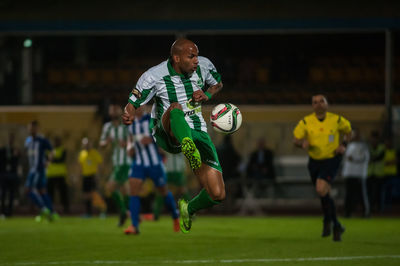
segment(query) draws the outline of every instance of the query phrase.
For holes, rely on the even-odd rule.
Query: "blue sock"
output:
[[[45,207],[45,205],[40,195],[35,189],[29,191],[29,197],[32,199],[33,203],[41,209],[44,207]]]
[[[174,219],[178,218],[179,215],[178,212],[174,198],[171,192],[169,190],[168,192],[164,199],[166,205],[168,209],[171,213],[172,218]]]
[[[50,211],[51,213],[53,212],[53,208],[52,201],[50,197],[47,193],[43,193],[45,194],[41,194],[41,196],[45,205]]]
[[[140,197],[138,196],[130,196],[130,200],[129,207],[131,215],[132,224],[137,230],[138,228],[139,223],[140,205]]]

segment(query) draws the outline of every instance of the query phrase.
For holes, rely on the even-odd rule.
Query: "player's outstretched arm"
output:
[[[209,87],[207,91],[207,92],[211,94],[211,96],[215,95],[217,93],[222,90],[223,86],[222,82],[220,82],[215,85]]]
[[[220,82],[208,88],[209,89],[205,92],[204,92],[201,90],[195,91],[193,94],[193,100],[196,102],[202,102],[210,100],[212,97],[214,95],[221,90],[223,86],[222,83],[223,82]]]
[[[134,106],[130,103],[129,103],[125,106],[124,111],[121,117],[122,117],[122,120],[125,125],[129,125],[132,124],[133,121],[135,116],[135,110],[136,110]]]

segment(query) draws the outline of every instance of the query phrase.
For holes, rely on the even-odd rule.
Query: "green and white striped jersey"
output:
[[[152,110],[152,117],[156,126],[163,114],[169,107],[171,103],[177,102],[182,106],[186,121],[192,129],[207,132],[206,124],[201,112],[201,105],[193,106],[188,102],[191,98],[194,91],[205,89],[205,85],[211,86],[215,85],[221,81],[221,77],[214,66],[208,58],[198,56],[199,63],[197,69],[191,76],[185,76],[176,72],[173,68],[170,61],[167,60],[147,70],[139,79],[135,88],[129,96],[129,102],[135,106],[136,108],[147,103],[153,98],[155,99]]]
[[[112,156],[112,160],[113,166],[127,165],[131,164],[131,158],[128,156],[126,147],[121,147],[120,142],[122,141],[128,143],[129,133],[128,127],[121,123],[117,126],[114,126],[111,121],[104,124],[102,131],[100,142],[104,142],[110,137],[112,141],[112,150],[113,148]]]

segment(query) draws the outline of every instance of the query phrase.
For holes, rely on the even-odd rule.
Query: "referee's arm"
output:
[[[352,130],[351,125],[349,121],[343,117],[340,116],[339,119],[339,132],[340,130],[343,134],[343,140],[341,144],[339,145],[335,151],[336,154],[344,154],[346,150],[347,142],[349,142],[351,140],[352,134]]]
[[[293,132],[294,137],[293,142],[295,146],[303,149],[308,150],[309,146],[309,143],[307,139],[306,138],[307,134],[306,133],[306,128],[304,119],[302,120],[300,120]]]

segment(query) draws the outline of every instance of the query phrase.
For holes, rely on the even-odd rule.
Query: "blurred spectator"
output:
[[[234,147],[232,142],[232,138],[231,135],[226,135],[224,138],[223,143],[219,146],[217,147],[217,151],[219,159],[223,172],[224,176],[224,180],[236,179],[238,178],[240,174],[238,169],[241,161],[241,157],[240,156]]]
[[[54,150],[53,159],[47,168],[47,174],[48,182],[47,186],[49,194],[54,203],[55,197],[55,192],[57,189],[61,200],[63,207],[64,213],[69,213],[69,202],[68,193],[67,178],[66,155],[66,151],[61,141],[61,137],[55,137],[54,142]]]
[[[79,155],[79,161],[81,168],[82,183],[82,187],[84,195],[86,210],[85,216],[89,218],[92,214],[92,205],[96,206],[100,211],[100,215],[104,217],[106,210],[106,205],[104,201],[96,189],[96,180],[99,166],[103,161],[102,157],[98,151],[94,148],[92,146],[88,138],[84,138],[82,141],[82,149]]]
[[[371,210],[374,211],[378,210],[380,207],[381,191],[384,180],[384,165],[385,149],[385,145],[380,142],[380,136],[378,131],[372,131],[370,137],[370,160],[368,168],[368,188],[370,199]]]
[[[0,148],[0,188],[1,202],[0,215],[8,216],[12,216],[13,212],[14,198],[18,186],[19,180],[18,169],[20,162],[21,158],[21,154],[19,149],[15,147],[15,136],[12,132],[10,135],[9,133],[8,145]],[[6,197],[8,203],[6,208]]]
[[[243,195],[242,186],[239,169],[241,161],[241,157],[238,153],[233,145],[231,135],[226,135],[223,140],[222,144],[216,148],[219,160],[222,168],[226,190],[231,192],[229,194],[228,192],[224,201],[225,209],[228,213],[233,210],[235,204],[235,200]]]
[[[398,177],[397,160],[397,155],[391,138],[385,139],[385,145],[384,166],[384,179],[381,190],[380,205],[380,209],[382,212],[388,203],[389,205],[392,197],[392,191],[396,182],[395,182]]]
[[[247,175],[245,184],[242,185],[243,189],[243,201],[239,213],[242,214],[252,213],[257,214],[262,214],[262,207],[254,198],[265,197],[268,195],[267,188],[274,182],[275,176],[275,172],[273,164],[273,152],[265,146],[265,138],[261,138],[257,140],[257,146],[255,150],[250,154],[249,160],[246,171]]]
[[[345,216],[350,218],[358,202],[362,202],[364,210],[364,216],[368,217],[370,213],[369,202],[368,200],[366,178],[367,179],[369,157],[370,157],[368,146],[366,143],[361,140],[359,129],[353,129],[352,139],[348,146],[344,155],[343,162],[342,174],[345,179],[346,183],[345,210]]]
[[[251,153],[247,168],[247,175],[249,179],[262,181],[261,180],[275,181],[275,171],[273,163],[274,156],[272,151],[266,147],[264,138],[260,138],[258,141],[256,150]]]

